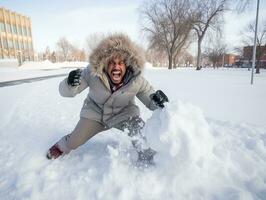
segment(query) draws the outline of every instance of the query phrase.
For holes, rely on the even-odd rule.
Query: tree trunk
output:
[[[168,69],[172,69],[172,60],[173,62],[172,57],[171,55],[168,56],[168,60],[169,66],[168,64]]]
[[[261,63],[259,59],[257,62],[256,69],[255,73],[258,74],[260,73],[260,67]]]
[[[174,57],[173,62],[173,67],[175,70],[176,66],[176,61]]]
[[[175,54],[173,57],[173,68],[177,68],[177,64],[178,62],[177,55],[179,54]]]
[[[200,70],[201,68],[201,46],[202,38],[199,37],[198,40],[198,46],[197,59],[196,66],[196,70]]]
[[[255,66],[256,70],[255,73],[258,74],[260,73],[261,57],[262,57],[261,47],[260,49],[261,46],[259,44],[257,49],[256,56],[256,60],[255,64],[256,62]]]

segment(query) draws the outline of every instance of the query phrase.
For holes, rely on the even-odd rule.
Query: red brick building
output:
[[[260,67],[262,68],[266,68],[266,45],[264,46],[262,46],[256,47],[256,60],[260,62]],[[253,46],[245,46],[243,49],[243,57],[242,61],[247,65],[251,65],[253,52]]]
[[[221,66],[230,67],[234,65],[235,65],[236,60],[237,56],[234,54],[225,54],[219,58],[219,60],[218,65]]]
[[[231,66],[235,64],[236,56],[235,54],[225,54],[224,57],[224,65],[227,66]]]

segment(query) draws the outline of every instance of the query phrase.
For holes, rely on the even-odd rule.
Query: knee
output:
[[[127,129],[129,131],[128,135],[131,136],[139,135],[141,134],[141,130],[144,128],[145,124],[145,123],[140,116],[136,116],[132,117],[125,121],[122,126],[124,128],[122,128],[123,130]]]

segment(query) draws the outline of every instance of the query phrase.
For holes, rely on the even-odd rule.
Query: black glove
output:
[[[78,70],[74,70],[69,73],[67,81],[68,85],[75,86],[76,86],[80,85],[81,81],[81,76],[82,70],[80,69],[76,69]]]
[[[164,108],[164,104],[165,102],[169,102],[168,97],[160,90],[158,90],[154,93],[150,95],[152,96],[150,96],[153,101],[154,101],[156,105],[162,108]]]

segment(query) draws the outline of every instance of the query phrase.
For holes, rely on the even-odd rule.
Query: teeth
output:
[[[121,74],[121,72],[119,71],[114,71],[113,70],[112,75],[116,76],[120,76]]]

